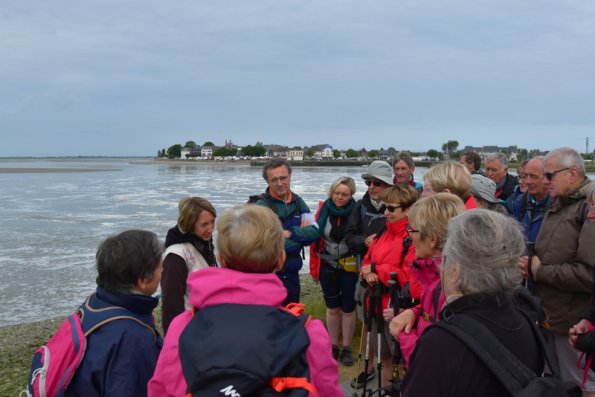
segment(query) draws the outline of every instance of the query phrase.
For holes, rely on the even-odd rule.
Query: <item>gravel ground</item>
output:
[[[63,322],[63,317],[48,320],[4,327],[0,327],[0,396],[17,396],[26,386],[29,368],[33,354],[38,347],[46,342]],[[314,317],[323,318],[325,309],[322,299],[319,285],[313,283],[309,276],[302,276],[302,299],[306,304],[307,309]],[[347,396],[352,396],[353,390],[349,385],[349,380],[355,376],[357,363],[354,367],[340,367],[340,374],[341,384]],[[358,338],[353,343],[352,348],[357,358]],[[155,315],[158,320],[158,325],[160,329],[160,305],[156,310]]]

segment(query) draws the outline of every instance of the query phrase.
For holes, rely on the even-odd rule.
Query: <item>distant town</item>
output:
[[[378,159],[390,161],[397,152],[404,151],[410,153],[414,161],[438,161],[446,159],[458,159],[463,152],[472,151],[477,153],[483,158],[495,153],[505,153],[511,162],[523,161],[538,155],[547,154],[535,148],[530,150],[513,146],[482,146],[478,147],[470,146],[459,147],[459,142],[455,140],[450,140],[442,145],[440,150],[436,149],[431,149],[424,152],[416,152],[403,149],[399,150],[393,147],[374,149],[361,148],[357,149],[350,148],[345,150],[333,148],[331,144],[322,144],[310,146],[296,146],[290,147],[278,144],[264,144],[260,142],[242,147],[236,145],[230,140],[225,140],[224,144],[220,146],[208,141],[201,145],[193,141],[188,141],[184,144],[175,144],[166,149],[164,148],[158,151],[157,158],[164,159],[205,160],[251,160],[278,157],[294,161],[315,160],[357,160],[361,161]],[[587,160],[593,160],[593,152],[582,155]],[[588,152],[588,139],[586,151]]]

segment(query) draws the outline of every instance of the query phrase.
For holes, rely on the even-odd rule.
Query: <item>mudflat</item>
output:
[[[9,167],[0,167],[0,174],[4,173],[7,174],[34,173],[78,173],[99,172],[118,171],[122,170],[118,168],[55,168],[49,167],[45,168]]]

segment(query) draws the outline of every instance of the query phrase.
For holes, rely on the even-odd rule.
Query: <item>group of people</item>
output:
[[[445,161],[427,170],[421,182],[414,180],[414,162],[407,153],[398,153],[391,164],[374,160],[361,175],[368,189],[360,200],[355,201],[356,183],[351,177],[340,177],[329,186],[328,195],[315,212],[291,189],[291,166],[282,159],[266,162],[262,175],[268,186],[252,203],[231,208],[218,217],[212,203],[198,196],[181,199],[177,225],[168,231],[163,249],[153,233],[132,229],[106,239],[97,252],[98,287],[90,302],[92,307],[120,306],[136,314],[140,321],[112,321],[89,335],[88,351],[70,386],[73,395],[207,395],[214,390],[229,394],[292,387],[305,388],[312,396],[344,396],[338,381],[338,363],[349,367],[356,363],[351,346],[358,318],[363,322],[366,363],[351,384],[355,388],[366,387],[377,375],[380,395],[427,396],[509,396],[507,390],[464,342],[434,324],[458,316],[471,316],[491,332],[513,355],[538,376],[545,364],[533,325],[518,308],[518,291],[526,289],[541,300],[547,318],[541,320],[555,368],[545,369],[583,387],[583,396],[595,395],[595,374],[577,369],[578,347],[587,346],[589,332],[595,322],[595,306],[591,305],[595,259],[595,186],[586,176],[583,160],[575,150],[564,147],[528,161],[515,177],[509,174],[506,155],[487,157],[485,175],[481,170],[481,158],[474,152],[463,153],[460,162]],[[304,247],[310,247],[310,275],[320,284],[326,307],[325,323],[300,316],[300,272]],[[299,357],[288,361],[271,382],[242,381],[224,383],[260,366],[281,362],[280,357],[292,356],[289,341]],[[164,342],[150,316],[158,300],[152,296],[161,284]],[[281,326],[271,325],[262,307],[275,308]],[[393,375],[397,364],[406,367],[405,377],[396,384]],[[218,372],[224,366],[234,367],[233,375]],[[245,322],[246,305],[256,311]],[[300,373],[297,360],[310,369]],[[215,226],[218,230],[216,245],[212,239]],[[304,379],[294,385],[286,379]],[[224,357],[215,359],[217,348]]]

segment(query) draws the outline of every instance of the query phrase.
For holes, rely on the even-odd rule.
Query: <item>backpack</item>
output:
[[[310,371],[305,352],[311,343],[306,328],[309,316],[303,315],[303,304],[291,304],[285,309],[267,305],[235,304],[219,304],[196,310],[193,317],[180,336],[179,343],[180,361],[187,387],[187,396],[222,396],[261,397],[278,396],[305,397],[310,393],[316,394],[316,390],[310,382]]]
[[[64,396],[67,388],[84,356],[87,343],[87,337],[93,332],[102,326],[114,320],[129,319],[137,322],[149,329],[156,338],[156,332],[147,324],[138,318],[130,311],[124,308],[116,306],[109,307],[98,310],[91,308],[90,303],[91,295],[80,307],[76,312],[69,315],[48,342],[36,350],[31,365],[27,389],[23,390],[25,396],[44,397]]]
[[[536,374],[524,364],[513,354],[482,324],[469,315],[462,313],[458,313],[433,325],[447,331],[462,341],[486,366],[508,391],[512,395],[516,397],[560,397],[564,396],[571,397],[579,397],[583,395],[579,386],[571,382],[563,381],[556,372],[550,377]],[[549,368],[553,370],[550,357],[544,339],[536,328],[532,319],[523,311],[518,309],[528,321],[542,353],[543,357]]]

